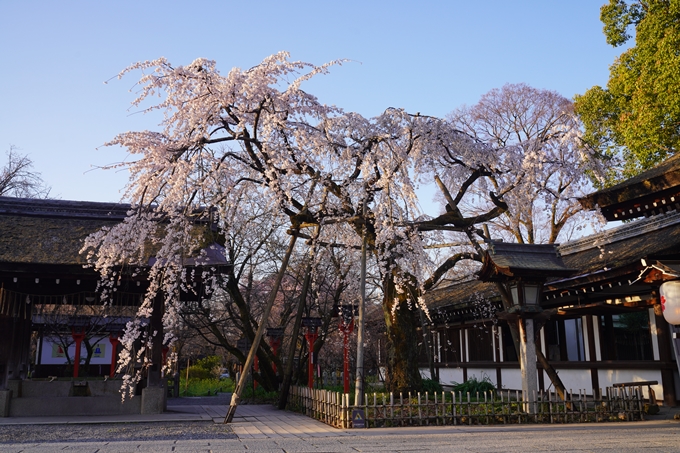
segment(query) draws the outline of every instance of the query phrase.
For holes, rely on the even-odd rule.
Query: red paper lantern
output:
[[[660,287],[660,298],[663,315],[668,323],[674,325],[680,325],[680,281],[672,281],[663,283]]]

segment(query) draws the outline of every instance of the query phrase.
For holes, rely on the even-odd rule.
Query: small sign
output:
[[[62,346],[58,344],[52,343],[52,352],[51,357],[54,358],[65,358],[66,356],[64,350]]]
[[[322,319],[318,317],[304,317],[302,320],[302,325],[305,327],[321,327],[322,325]]]
[[[358,313],[358,306],[354,305],[353,305],[344,304],[339,306],[339,312],[345,316],[356,316]]]
[[[284,328],[282,327],[276,327],[274,328],[267,328],[266,332],[266,336],[274,338],[279,338],[283,337],[284,333]]]
[[[341,309],[343,320],[345,324],[349,324],[354,317],[358,315],[358,308],[357,306],[353,306],[343,305]]]
[[[363,409],[353,409],[352,412],[352,424],[353,428],[365,428],[365,414]]]
[[[249,351],[252,343],[251,343],[249,339],[245,338],[244,338],[237,340],[237,347],[240,351],[244,353]]]
[[[95,345],[94,350],[92,356],[94,358],[104,358],[106,354],[106,345],[103,343],[99,343]]]

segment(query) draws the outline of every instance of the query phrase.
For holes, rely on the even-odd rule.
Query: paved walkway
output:
[[[287,411],[281,411],[270,405],[239,405],[231,425],[233,432],[241,438],[275,438],[298,437],[324,437],[349,435],[346,431],[339,430],[300,414]],[[184,405],[180,406],[169,406],[168,410],[178,414],[185,414],[192,413],[204,419],[209,417],[216,423],[223,423],[228,406],[201,405]]]
[[[281,411],[270,405],[240,405],[230,426],[235,434],[240,438],[250,439],[255,438],[319,437],[343,436],[350,435],[347,431],[339,430],[303,415],[287,411]],[[178,404],[173,404],[173,400],[168,400],[168,409],[164,414],[144,415],[78,416],[58,417],[0,417],[0,425],[38,425],[71,424],[131,423],[138,422],[172,422],[213,421],[217,423],[223,423],[228,407],[227,405],[215,405],[215,400],[208,400],[204,398],[189,399],[184,397]]]
[[[270,405],[240,405],[230,426],[235,434],[241,439],[255,439],[312,438],[355,436],[379,436],[401,434],[418,434],[451,432],[508,431],[554,431],[588,429],[610,424],[527,425],[489,426],[459,426],[391,428],[385,428],[365,430],[347,430],[337,429],[303,415],[287,411],[281,411]],[[216,423],[223,423],[228,407],[223,400],[212,398],[183,398],[179,400],[169,400],[167,413],[151,415],[72,416],[66,417],[0,417],[0,426],[5,425],[103,424],[108,423],[212,421]],[[615,423],[611,425],[617,429],[648,426],[669,423],[678,427],[680,422],[673,420],[673,416],[680,412],[680,408],[663,408],[657,416],[646,417],[650,421],[630,423]]]

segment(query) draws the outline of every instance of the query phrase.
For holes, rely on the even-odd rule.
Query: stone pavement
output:
[[[300,437],[325,437],[349,435],[346,431],[339,430],[303,415],[287,411],[281,411],[270,405],[240,405],[230,426],[235,434],[240,438],[277,438]],[[178,414],[194,414],[202,419],[209,418],[216,423],[223,423],[228,406],[202,405],[192,405],[172,406],[168,405],[168,411]]]
[[[126,423],[145,422],[167,423],[172,422],[209,421],[223,423],[228,408],[226,404],[218,405],[214,403],[224,402],[214,398],[183,398],[179,400],[168,399],[168,409],[164,414],[144,415],[138,414],[128,415],[48,417],[0,417],[0,430],[3,425],[39,425]],[[239,438],[268,438],[344,436],[349,434],[297,413],[281,411],[270,405],[244,405],[239,406],[230,427]]]
[[[119,439],[115,441],[0,443],[0,453],[40,453],[56,451],[97,453],[143,451],[147,453],[184,451],[194,452],[254,451],[283,453],[298,452],[409,452],[414,451],[443,452],[546,451],[555,452],[562,451],[579,452],[594,451],[603,452],[642,451],[646,453],[680,451],[680,422],[672,419],[677,409],[665,409],[653,420],[643,422],[554,425],[459,426],[431,426],[358,430],[338,430],[299,414],[278,410],[269,405],[240,405],[231,426],[238,439],[173,439],[148,441]],[[6,425],[90,423],[173,422],[193,421],[222,423],[227,409],[226,405],[214,405],[217,400],[184,399],[180,402],[171,400],[165,414],[100,417],[38,417],[0,418],[0,430]]]
[[[410,431],[427,432],[428,430],[467,429],[496,430],[500,428],[510,429],[510,426],[451,426],[439,427],[429,426],[398,428],[386,428],[362,430],[352,429],[345,430],[337,429],[298,413],[277,410],[273,405],[256,405],[242,404],[237,409],[234,419],[230,425],[234,433],[240,438],[330,437],[354,435],[369,435],[381,433],[396,432],[402,433]],[[128,415],[48,417],[0,417],[0,430],[3,425],[31,425],[88,424],[150,422],[160,423],[171,422],[211,421],[222,424],[228,408],[229,393],[218,397],[168,399],[168,410],[162,414],[144,415],[138,414]],[[646,416],[646,422],[624,423],[614,423],[613,426],[635,426],[655,422],[666,422],[680,427],[680,421],[674,420],[674,416],[680,413],[680,407],[661,407],[660,413],[654,416]],[[516,429],[543,429],[582,426],[600,426],[606,424],[571,424],[569,425],[510,425]]]

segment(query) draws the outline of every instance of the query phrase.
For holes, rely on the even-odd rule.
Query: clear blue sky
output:
[[[506,84],[523,82],[538,88],[552,89],[570,98],[594,85],[606,85],[609,66],[620,52],[605,43],[598,11],[604,0],[386,1],[190,1],[35,1],[4,0],[0,2],[0,152],[14,145],[30,156],[56,198],[99,201],[118,201],[128,175],[95,168],[127,158],[123,151],[100,146],[120,132],[154,128],[156,120],[129,110],[135,75],[103,84],[132,62],[165,56],[175,65],[187,64],[199,56],[215,60],[223,74],[235,66],[249,68],[271,54],[284,49],[291,52],[293,59],[319,64],[342,57],[353,60],[305,87],[322,101],[372,117],[388,107],[402,107],[413,112],[443,116],[458,106],[475,103],[483,93]]]

